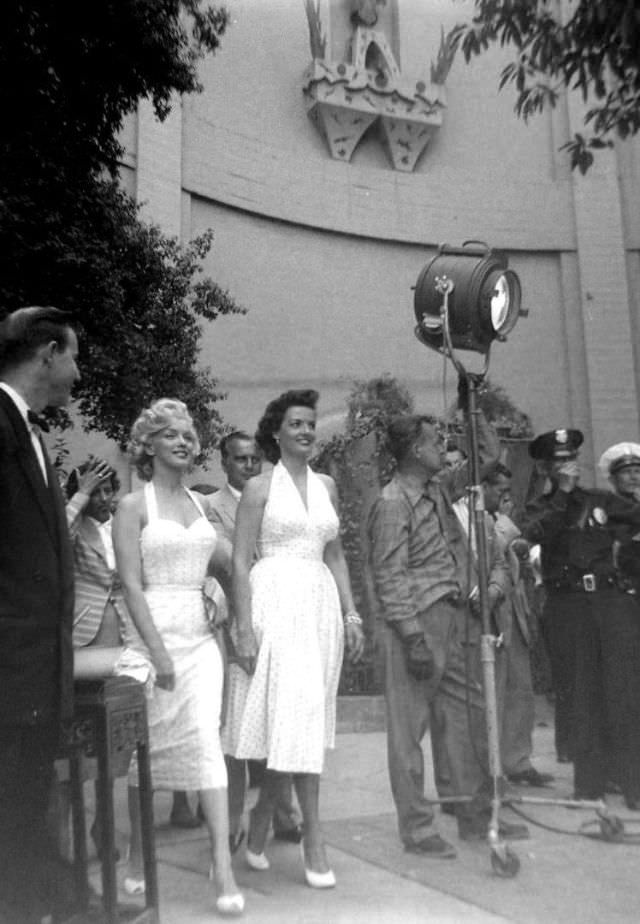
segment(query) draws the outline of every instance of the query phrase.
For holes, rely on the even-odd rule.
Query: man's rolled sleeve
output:
[[[420,631],[420,625],[418,621],[409,578],[409,548],[410,512],[401,498],[389,498],[379,497],[370,511],[368,526],[370,563],[377,596],[387,623],[416,620],[416,631]]]

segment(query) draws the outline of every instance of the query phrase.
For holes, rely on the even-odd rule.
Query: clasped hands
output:
[[[236,662],[249,676],[254,673],[257,659],[258,647],[252,627],[246,627],[237,631],[237,639],[235,643]],[[356,663],[361,659],[364,649],[364,634],[360,626],[348,623],[345,627],[345,643],[348,657],[352,663]]]

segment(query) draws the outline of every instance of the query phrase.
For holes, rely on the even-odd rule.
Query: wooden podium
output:
[[[124,922],[139,924],[159,924],[158,891],[153,823],[152,785],[150,769],[145,695],[143,686],[129,677],[110,677],[100,680],[76,681],[74,718],[67,746],[70,768],[75,873],[77,892],[82,911],[66,924],[120,924]],[[119,906],[117,894],[113,792],[114,779],[126,775],[134,749],[137,753],[145,885],[145,908],[131,904]],[[83,755],[98,758],[97,807],[100,844],[102,887],[102,908],[96,909],[89,901],[88,866],[81,759]]]

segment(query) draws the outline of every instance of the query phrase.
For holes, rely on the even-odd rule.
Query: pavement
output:
[[[511,921],[520,924],[615,924],[640,920],[640,812],[628,812],[619,796],[606,797],[609,811],[624,821],[623,843],[603,841],[595,810],[536,804],[519,805],[530,827],[530,839],[512,844],[520,870],[510,879],[495,874],[488,844],[458,842],[454,818],[437,813],[437,830],[457,847],[458,857],[453,860],[426,858],[404,852],[399,841],[386,767],[386,738],[381,726],[381,702],[352,696],[340,703],[336,750],[328,753],[321,786],[321,810],[330,860],[337,878],[337,889],[317,891],[305,886],[299,847],[270,840],[266,850],[272,866],[266,873],[248,870],[241,849],[234,859],[237,879],[247,901],[242,920],[250,924],[396,924],[504,924]],[[187,831],[170,827],[168,821],[172,795],[158,792],[154,798],[161,924],[202,924],[218,919],[207,873],[210,864],[206,829]],[[554,785],[543,790],[520,786],[514,791],[522,797],[568,799],[572,793],[571,765],[556,763],[553,742],[552,710],[544,697],[538,697],[533,759],[539,770],[555,774]],[[127,837],[126,780],[116,781],[116,822],[118,846],[125,857]],[[428,736],[425,742],[426,793],[434,793]],[[95,859],[91,865],[91,884],[99,891],[99,866]],[[520,820],[512,807],[503,808],[505,820]],[[124,860],[117,869],[120,884],[126,871]],[[87,786],[88,821],[93,819]]]

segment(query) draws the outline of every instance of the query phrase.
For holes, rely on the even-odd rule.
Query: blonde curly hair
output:
[[[128,454],[141,479],[147,481],[151,480],[153,473],[153,455],[149,453],[149,442],[151,437],[170,425],[171,421],[176,418],[188,421],[193,431],[195,438],[194,452],[197,457],[200,451],[200,445],[197,433],[193,424],[193,420],[185,404],[177,399],[161,398],[152,403],[149,407],[144,409],[131,428],[130,438],[128,446]]]

